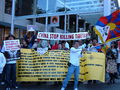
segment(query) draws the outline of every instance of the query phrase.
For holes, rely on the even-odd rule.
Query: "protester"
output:
[[[31,31],[32,35],[29,37],[28,38],[28,34],[31,32],[27,31],[26,35],[24,35],[25,42],[26,40],[28,43],[28,48],[30,48],[31,49],[33,45],[36,38],[36,31],[32,32]]]
[[[112,42],[111,45],[111,49],[115,57],[114,60],[115,58],[115,63],[117,61],[118,57],[118,55],[117,44],[114,44],[117,42]],[[116,78],[118,78],[118,74],[116,72],[115,75],[116,73]]]
[[[3,47],[1,51],[3,52],[6,58],[6,62],[7,60],[6,65],[6,90],[10,90],[10,88],[15,87],[13,88],[18,88],[16,81],[16,60],[19,59],[19,54],[20,54],[18,50],[6,51],[5,50],[4,44]],[[13,35],[9,35],[6,39],[7,40],[15,40],[15,37]]]
[[[67,42],[63,41],[61,43],[61,50],[68,50],[69,48],[70,47],[66,47],[66,43]]]
[[[28,43],[24,38],[22,41],[21,48],[28,48]]]
[[[61,50],[62,50],[62,42],[59,42],[58,49]]]
[[[79,77],[79,73],[80,69],[79,71],[80,58],[82,55],[81,56],[82,50],[83,49],[79,49],[79,42],[77,41],[75,41],[73,46],[70,50],[70,60],[68,66],[69,64],[68,72],[66,77],[64,81],[63,82],[61,90],[65,90],[65,89],[67,86],[68,82],[70,79],[73,73],[74,73],[74,90],[78,90],[78,83]]]
[[[50,39],[48,42],[48,49],[51,50],[51,48]]]
[[[5,66],[6,62],[6,59],[3,53],[0,52],[0,85],[2,82],[2,76],[3,70]]]
[[[118,46],[118,57],[116,63],[117,61],[117,67],[119,77],[120,75],[120,46]],[[119,40],[119,42],[120,42],[120,41]]]
[[[87,40],[86,43],[87,43],[86,46],[87,50],[89,51],[92,46],[92,40]]]
[[[57,41],[56,41],[54,45],[52,46],[51,50],[55,50],[59,48],[59,45]]]
[[[112,43],[111,44],[111,49],[116,58],[115,59],[119,58],[118,57],[118,53],[117,46],[116,47],[115,42],[114,42]]]
[[[111,49],[116,58],[115,57],[116,61],[118,57],[118,51],[117,46],[114,41],[113,43],[112,41],[111,45]]]
[[[99,44],[97,44],[97,40],[94,39],[94,40],[89,43],[91,43],[89,48],[88,51],[94,52],[98,52],[97,48],[95,47]]]
[[[85,49],[86,45],[85,42],[84,44],[82,40],[77,41],[79,42],[79,49]]]
[[[65,44],[65,48],[70,49],[69,43],[66,41]]]
[[[94,41],[90,41],[90,42],[89,46],[90,44],[88,51],[93,52],[98,52],[97,47],[96,49],[97,45],[100,45],[98,44],[96,39],[92,40]],[[88,80],[88,82],[89,84],[94,83],[96,83],[96,80]]]
[[[48,41],[46,40],[41,40],[41,41],[38,46],[37,49],[37,53],[38,51],[41,55],[47,52],[48,50]]]
[[[32,49],[38,50],[37,49],[39,42],[36,38],[32,47]]]
[[[99,44],[97,40],[95,39],[93,39],[93,46],[98,46]]]
[[[109,83],[115,83],[116,74],[117,72],[117,67],[116,60],[115,62],[116,57],[114,53],[110,47],[107,51],[106,55],[107,61],[107,65],[106,70],[109,74],[109,78],[110,77]]]

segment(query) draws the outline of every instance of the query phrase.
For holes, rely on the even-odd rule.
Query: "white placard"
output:
[[[16,50],[20,50],[20,41],[18,40],[5,40],[4,43],[5,51],[11,51]]]
[[[78,40],[85,39],[89,37],[91,36],[87,33],[89,32],[85,32],[73,33],[55,33],[43,32],[39,32],[37,36],[38,39],[42,39],[51,40]]]

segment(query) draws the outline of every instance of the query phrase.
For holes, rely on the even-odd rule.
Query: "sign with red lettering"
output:
[[[88,32],[84,32],[74,33],[56,33],[42,32],[38,32],[37,38],[40,39],[53,40],[79,40],[89,38],[91,37],[89,35]]]
[[[18,40],[6,40],[4,41],[5,51],[7,51],[20,50],[20,41]]]

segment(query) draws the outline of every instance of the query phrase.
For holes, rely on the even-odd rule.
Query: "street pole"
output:
[[[111,0],[104,0],[104,16],[107,16],[111,14]]]
[[[78,32],[78,15],[76,15],[76,32]]]
[[[68,25],[68,32],[70,28],[70,15],[68,15],[68,23],[67,21]]]
[[[111,14],[111,0],[104,0],[104,16],[107,16]],[[110,45],[110,42],[108,42],[107,45]],[[100,40],[100,38],[97,39]]]
[[[48,16],[46,16],[46,21],[45,28],[45,32],[48,32]],[[46,15],[48,11],[48,0],[46,0]]]
[[[84,21],[84,31],[86,31],[86,21]]]
[[[36,15],[37,7],[37,0],[34,0],[33,13],[35,15]],[[34,18],[33,20],[33,24],[34,26],[36,22],[36,18]]]
[[[66,23],[67,17],[65,13],[64,22],[64,33],[66,33]]]
[[[12,0],[12,14],[11,27],[11,32],[10,32],[13,36],[14,34],[14,24],[15,12],[15,4],[16,0]]]
[[[66,23],[67,19],[66,10],[66,0],[64,0],[64,6],[65,10],[64,23],[64,32],[65,34],[67,30],[66,29]]]

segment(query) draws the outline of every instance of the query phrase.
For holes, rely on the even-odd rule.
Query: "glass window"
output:
[[[33,9],[34,3],[35,0],[16,0],[16,16],[30,15],[34,14],[33,13]]]
[[[11,11],[12,7],[12,0],[5,0],[5,13],[10,14],[11,14],[11,13],[12,9]]]
[[[35,0],[16,0],[15,13],[17,16],[29,15],[33,14],[33,1]],[[5,13],[10,14],[12,13],[12,0],[5,0]],[[29,5],[28,3],[29,1]]]
[[[51,13],[65,11],[65,9],[68,11],[78,11],[79,13],[83,13],[87,12],[85,13],[99,12],[103,12],[104,8],[103,10],[104,7],[103,2],[105,0],[37,0],[37,10],[41,12],[42,13],[46,13],[44,12]],[[110,0],[112,1],[111,3],[112,7],[116,7],[115,2],[117,5],[116,0]],[[46,7],[48,4],[48,8]],[[111,9],[115,9],[117,8],[113,8]]]
[[[120,8],[120,0],[118,0],[118,5]]]

